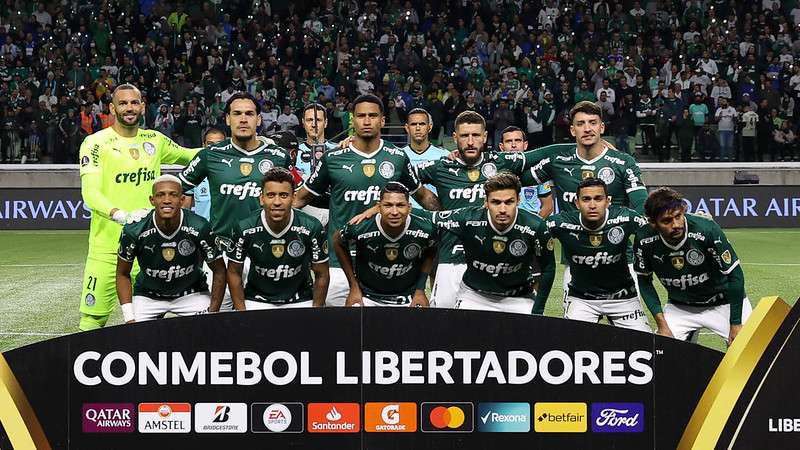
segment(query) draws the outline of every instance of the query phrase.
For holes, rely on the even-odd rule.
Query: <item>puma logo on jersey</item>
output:
[[[484,237],[474,236],[475,239],[479,241],[481,245],[483,245],[486,238],[487,237]]]
[[[572,236],[577,240],[581,239],[580,238],[578,234],[573,232],[571,232],[568,234]]]
[[[460,169],[458,168],[449,168],[448,171],[453,173],[457,177]]]
[[[342,165],[342,168],[347,170],[351,173],[353,173],[353,170],[354,164],[350,164],[352,165]]]
[[[663,258],[662,256],[654,255],[653,254],[653,258],[658,260],[659,262],[663,263]]]
[[[259,249],[259,251],[263,252],[263,243],[257,244],[254,243],[252,246]]]
[[[151,253],[154,252],[154,247],[156,246],[143,246],[143,248],[149,250]]]
[[[371,251],[374,253],[376,253],[377,252],[379,247],[377,246],[373,246],[367,245],[366,247]]]
[[[233,159],[229,159],[221,158],[221,162],[227,164],[229,168],[233,166],[232,165]]]
[[[714,240],[713,242],[716,244],[722,244],[722,241],[718,239]]]
[[[564,167],[563,170],[568,173],[569,173],[570,176],[574,176],[573,175],[574,168],[571,169]]]

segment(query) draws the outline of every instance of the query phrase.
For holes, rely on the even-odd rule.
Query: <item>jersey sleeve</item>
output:
[[[546,223],[542,220],[537,228],[535,240],[536,245],[535,252],[539,264],[540,272],[539,284],[532,312],[534,314],[543,314],[545,305],[551,291],[555,276],[555,269],[554,242]]]
[[[160,149],[162,157],[162,163],[185,165],[189,164],[202,148],[191,149],[183,147],[164,135],[160,135]]]
[[[226,252],[229,260],[238,263],[243,264],[245,260],[247,248],[249,247],[249,239],[244,236],[241,229],[240,223],[236,223],[233,228],[232,235],[232,250]]]
[[[403,154],[403,170],[398,180],[401,183],[409,189],[410,194],[414,194],[422,185],[418,176],[416,169],[411,162],[407,155]]]
[[[122,230],[120,237],[120,240],[118,252],[118,257],[132,264],[138,254],[138,240],[131,230],[131,225],[126,225]]]
[[[316,163],[314,172],[310,175],[303,186],[314,195],[318,197],[326,193],[330,185],[329,162],[329,152],[324,152],[317,165]]]
[[[525,180],[530,183],[522,185],[537,185],[551,179],[550,170],[551,160],[558,148],[557,144],[547,146],[524,152],[525,159],[524,176]]]
[[[461,237],[463,233],[463,228],[462,223],[467,219],[467,215],[465,209],[437,211],[431,213],[430,217],[435,226],[441,230],[445,230],[454,234],[457,236]]]
[[[103,218],[110,219],[110,212],[114,207],[111,200],[102,193],[105,191],[103,184],[103,158],[100,146],[94,139],[86,138],[80,148],[80,165],[81,193],[84,203],[92,210],[93,214],[97,214]]]
[[[207,151],[204,149],[197,153],[194,157],[179,175],[179,178],[182,182],[184,191],[192,189],[202,182],[207,176],[208,171],[207,164]]]
[[[317,221],[311,231],[311,263],[316,264],[324,263],[329,260],[328,245],[325,231],[323,226]]]
[[[437,161],[422,161],[417,166],[417,173],[420,183],[425,184],[432,184],[436,171]]]
[[[203,227],[200,231],[198,238],[200,248],[205,261],[210,262],[219,259],[222,255],[220,250],[214,243],[214,237],[212,232],[212,228],[209,222],[205,221]]]
[[[726,274],[730,274],[740,263],[738,256],[722,230],[716,222],[709,221],[712,225],[711,233],[709,237],[712,241],[709,248],[715,259],[719,267],[721,273]]]
[[[560,226],[559,228],[560,218],[560,214],[552,215],[545,220],[545,224],[552,239],[559,239],[559,234]]]
[[[518,152],[498,152],[495,160],[499,170],[503,170],[508,171],[520,177],[522,177],[525,171],[527,165],[524,153]]]
[[[632,158],[628,156],[624,167],[625,175],[623,178],[624,186],[629,202],[630,207],[640,213],[644,211],[644,202],[647,196],[647,190],[645,185],[641,179],[641,171],[638,165]]]
[[[546,182],[541,184],[537,185],[537,196],[540,198],[546,197],[552,194],[551,182]]]
[[[340,234],[342,242],[347,242],[352,240],[357,234],[354,229],[358,226],[356,225],[345,224],[340,230]]]
[[[652,266],[647,254],[646,248],[641,244],[645,236],[641,233],[636,233],[633,244],[634,262],[634,271],[637,275],[650,276],[653,271]]]

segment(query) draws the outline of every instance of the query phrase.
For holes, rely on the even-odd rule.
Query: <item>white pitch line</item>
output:
[[[800,266],[800,263],[754,263],[744,262],[743,265],[764,266]]]
[[[70,333],[58,333],[36,332],[0,332],[0,335],[15,336],[62,336]]]
[[[79,263],[55,263],[57,264],[49,263],[43,263],[41,264],[0,264],[0,267],[67,267],[78,266],[82,266],[85,264]]]

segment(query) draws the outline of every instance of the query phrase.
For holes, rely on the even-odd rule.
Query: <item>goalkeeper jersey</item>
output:
[[[159,132],[153,130],[139,129],[137,135],[129,138],[121,136],[111,127],[85,137],[80,149],[80,162],[81,190],[83,201],[92,211],[89,239],[89,253],[116,253],[122,226],[110,219],[110,211],[115,208],[127,211],[151,207],[149,200],[152,190],[153,181],[161,175],[161,164],[175,164],[186,165],[199,150],[183,148]]]

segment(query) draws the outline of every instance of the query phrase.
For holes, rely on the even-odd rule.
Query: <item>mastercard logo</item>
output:
[[[433,409],[429,415],[431,423],[435,428],[442,429],[447,428],[456,429],[462,426],[465,420],[465,415],[463,410],[457,406],[443,407],[445,406],[438,406]]]
[[[428,402],[421,405],[421,419],[422,424],[421,429],[424,432],[472,432],[474,419],[474,407],[472,403],[462,402],[464,403],[438,403]]]

